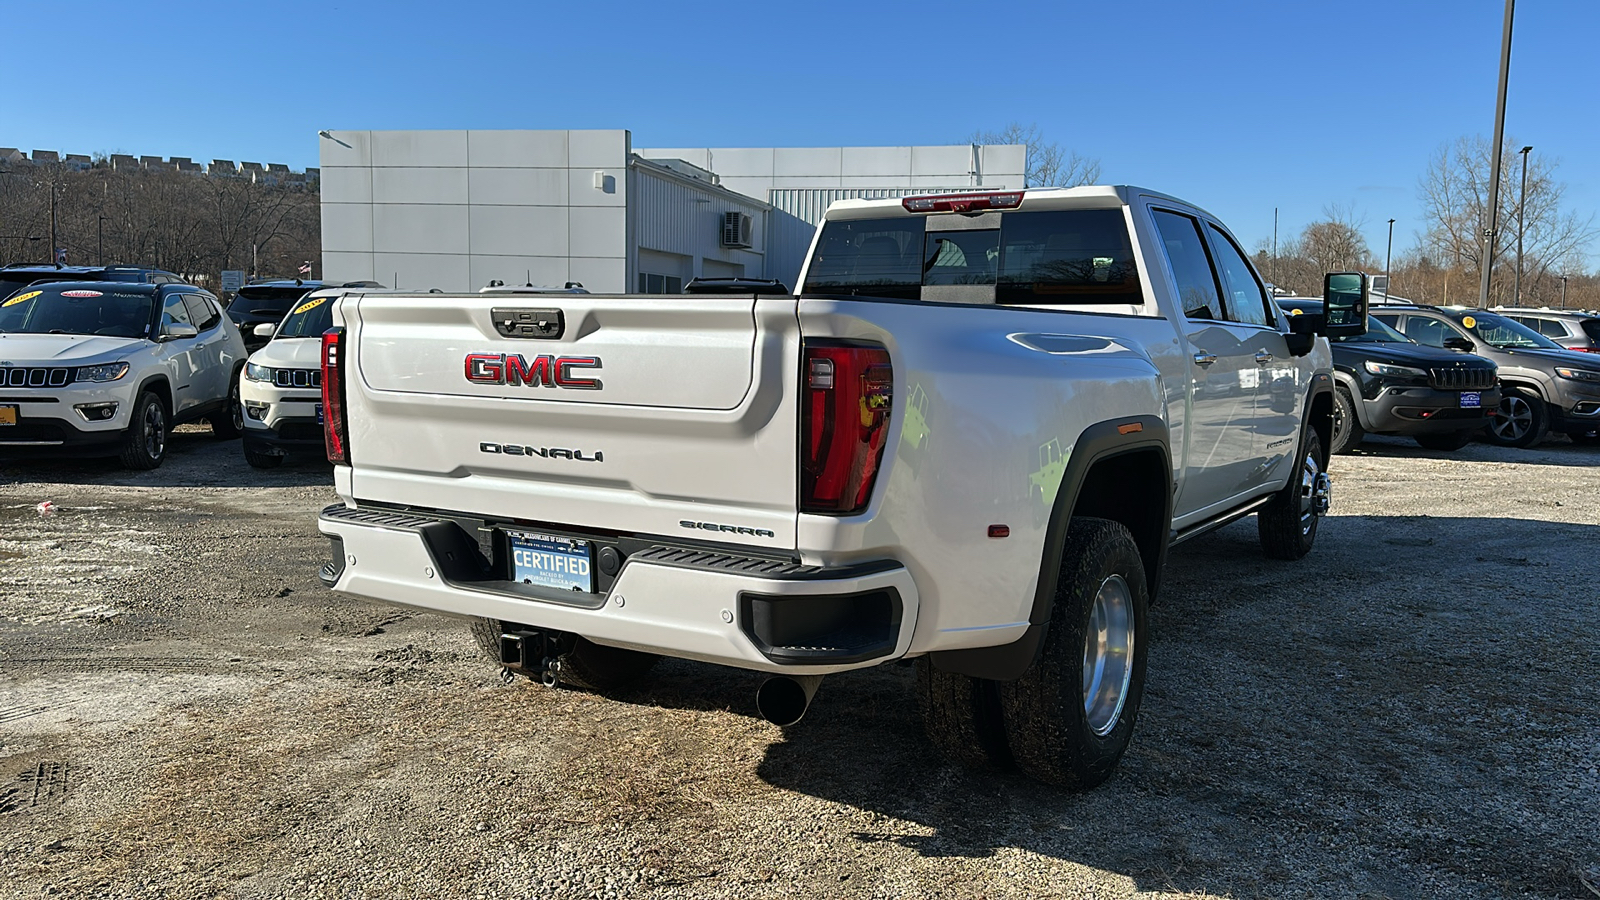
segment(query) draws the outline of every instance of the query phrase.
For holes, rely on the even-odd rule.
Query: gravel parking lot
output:
[[[123,897],[817,897],[1145,897],[1576,898],[1600,895],[1600,617],[1595,560],[1600,550],[1600,452],[1555,441],[1529,452],[1475,445],[1449,455],[1382,440],[1334,463],[1334,508],[1311,558],[1295,565],[1264,560],[1248,520],[1175,549],[1153,623],[1149,686],[1133,748],[1112,781],[1090,795],[1067,795],[1006,775],[974,775],[941,763],[921,735],[910,668],[895,666],[827,679],[807,720],[786,733],[754,713],[756,674],[669,661],[643,691],[615,700],[499,679],[459,621],[335,598],[313,576],[327,553],[314,513],[334,498],[326,465],[305,463],[266,473],[245,468],[237,442],[217,443],[202,431],[180,432],[163,469],[133,474],[94,460],[0,465],[0,895]],[[44,499],[62,508],[49,518],[34,509]]]

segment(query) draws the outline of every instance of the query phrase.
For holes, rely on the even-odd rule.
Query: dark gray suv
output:
[[[1513,319],[1488,311],[1457,307],[1383,306],[1372,309],[1371,315],[1420,343],[1484,356],[1497,364],[1503,390],[1497,414],[1484,430],[1487,440],[1504,446],[1529,447],[1541,441],[1549,430],[1567,433],[1577,443],[1600,444],[1600,355],[1570,351]]]

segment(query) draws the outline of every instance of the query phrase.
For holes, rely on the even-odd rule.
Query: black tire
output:
[[[559,655],[560,684],[602,694],[619,692],[642,680],[661,659],[658,655],[597,644],[578,635],[565,636],[569,648]],[[501,660],[499,642],[502,626],[498,621],[485,619],[472,619],[471,631],[480,648],[490,660],[498,664]]]
[[[274,469],[282,465],[284,461],[284,456],[256,452],[246,449],[244,455],[247,462],[251,467],[259,469]]]
[[[166,455],[168,438],[170,431],[169,416],[164,401],[155,393],[146,391],[141,393],[135,401],[129,426],[124,435],[119,457],[124,467],[137,470],[150,470],[160,466]]]
[[[1459,431],[1447,433],[1424,435],[1418,435],[1414,437],[1418,445],[1425,449],[1440,451],[1454,451],[1465,447],[1474,437],[1475,431]]]
[[[1008,767],[1009,760],[1001,718],[998,682],[945,672],[933,665],[928,656],[917,659],[919,704],[927,737],[939,752],[950,761],[973,769],[994,769]]]
[[[1322,513],[1317,498],[1317,481],[1325,474],[1323,469],[1326,459],[1321,449],[1321,440],[1316,431],[1308,428],[1302,442],[1298,470],[1257,514],[1258,536],[1264,553],[1268,558],[1293,561],[1303,558],[1313,547]]]
[[[1489,442],[1501,446],[1524,448],[1532,447],[1545,438],[1549,424],[1548,410],[1543,400],[1533,391],[1516,387],[1507,387],[1502,390],[1502,396],[1497,413],[1484,428],[1484,436]]]
[[[1335,392],[1332,420],[1331,446],[1330,452],[1334,454],[1343,454],[1351,452],[1360,445],[1365,436],[1365,431],[1358,418],[1353,398],[1347,388],[1339,385]]]
[[[207,418],[214,437],[221,440],[230,440],[240,438],[243,428],[243,413],[240,398],[240,388],[241,370],[233,372],[227,397],[228,409],[224,412]]]
[[[997,685],[1007,747],[1015,767],[1036,780],[1075,790],[1088,790],[1107,780],[1129,745],[1142,696],[1149,640],[1146,636],[1148,593],[1144,567],[1132,536],[1122,523],[1082,516],[1072,520],[1066,538],[1051,614],[1039,660],[1018,680]],[[1125,639],[1106,642],[1106,665],[1093,668],[1109,677],[1090,692],[1084,686],[1090,634],[1101,634],[1102,628],[1090,626],[1098,610],[1109,611],[1118,606],[1121,613],[1107,618],[1123,624],[1105,628],[1106,634],[1124,634]]]

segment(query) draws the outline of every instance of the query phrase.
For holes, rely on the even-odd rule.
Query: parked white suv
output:
[[[243,449],[246,460],[253,468],[277,468],[290,453],[307,451],[321,454],[324,450],[320,363],[321,335],[331,327],[332,301],[344,292],[343,288],[311,292],[292,307],[279,325],[259,324],[253,329],[257,338],[271,338],[267,344],[251,355],[243,373],[240,394],[243,407]]]
[[[0,301],[0,455],[118,455],[129,468],[150,469],[160,465],[166,455],[168,433],[178,424],[207,418],[217,438],[237,438],[241,422],[235,386],[246,355],[241,335],[212,295],[191,285],[96,282],[52,282],[28,287]]]

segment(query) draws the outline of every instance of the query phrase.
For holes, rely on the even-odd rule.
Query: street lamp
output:
[[[1514,279],[1514,305],[1520,306],[1520,282],[1523,265],[1524,206],[1525,207],[1527,183],[1527,166],[1528,154],[1534,148],[1530,144],[1520,149],[1522,157],[1521,193],[1518,209],[1517,245],[1516,265]]]
[[[1392,254],[1392,245],[1393,229],[1396,219],[1390,218],[1388,221],[1388,236],[1386,252],[1385,273],[1385,295],[1384,302],[1387,303],[1392,292],[1391,271],[1390,263]]]
[[[1566,309],[1566,293],[1568,276],[1564,274],[1560,276],[1561,286],[1561,296],[1560,300],[1562,309]]]

